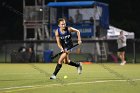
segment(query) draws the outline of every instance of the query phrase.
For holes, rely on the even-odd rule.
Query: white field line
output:
[[[3,73],[0,75],[17,75],[28,74],[32,74],[30,73]],[[41,74],[39,73],[32,73],[35,74]]]
[[[98,81],[84,82],[80,82],[68,83],[62,84],[58,83],[54,84],[42,85],[38,85],[28,86],[24,86],[10,87],[4,88],[0,88],[0,91],[10,92],[20,91],[24,90],[33,89],[47,87],[61,86],[66,85],[75,85],[88,84],[100,83],[111,82],[126,82],[129,80],[98,80]],[[140,79],[134,79],[131,81],[139,81]],[[5,90],[6,90],[7,91],[5,91]]]

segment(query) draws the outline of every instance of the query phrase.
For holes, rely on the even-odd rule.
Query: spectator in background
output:
[[[98,8],[95,4],[93,7],[94,18],[93,18],[95,22],[94,23],[95,27],[96,25],[95,29],[96,27],[95,33],[96,37],[98,37],[99,39],[100,35],[100,19],[102,12],[101,8],[100,10],[99,8],[99,6]]]
[[[83,15],[81,14],[79,10],[77,10],[76,13],[75,17],[76,23],[82,23],[83,19]]]
[[[68,22],[70,25],[74,23],[74,21],[71,15],[68,20]]]
[[[101,12],[97,6],[95,4],[93,7],[94,19],[96,23],[96,26],[100,25],[100,22]]]
[[[90,21],[89,19],[90,23],[94,23],[94,21],[93,17],[90,17]]]
[[[21,46],[18,50],[18,52],[15,58],[17,59],[14,61],[21,62],[29,62],[29,57],[31,56],[28,55],[27,48],[23,46]]]
[[[117,41],[118,45],[118,55],[121,60],[121,64],[119,65],[125,65],[126,63],[125,57],[126,45],[127,47],[126,40],[127,40],[125,35],[124,35],[123,31],[121,31],[119,36],[118,37]]]
[[[34,45],[32,44],[31,43],[27,49],[27,51],[29,58],[29,62],[35,62],[35,56]]]
[[[19,53],[27,51],[25,50],[27,49],[23,46],[21,46],[18,50]]]

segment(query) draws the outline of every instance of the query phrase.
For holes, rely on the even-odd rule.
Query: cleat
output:
[[[49,78],[52,79],[56,79],[56,77],[57,76],[53,75]]]
[[[126,61],[123,62],[119,65],[123,65],[122,66],[126,64]]]
[[[77,68],[78,74],[81,74],[82,72],[82,63],[80,62],[78,67]]]

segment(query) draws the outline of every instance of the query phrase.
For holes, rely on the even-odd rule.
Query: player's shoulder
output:
[[[66,25],[65,30],[69,30],[70,28],[70,26],[67,26]]]
[[[74,29],[73,27],[69,26],[68,29],[70,31]]]
[[[55,32],[55,34],[58,34],[58,29],[56,29]]]
[[[55,32],[58,32],[58,29],[55,29]]]
[[[70,25],[69,27],[68,25],[65,29],[68,31],[72,30],[71,29]]]

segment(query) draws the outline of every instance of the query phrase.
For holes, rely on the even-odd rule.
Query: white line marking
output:
[[[1,73],[1,75],[17,75],[20,74],[18,75],[22,74],[20,75],[25,74],[29,74],[30,76],[31,73]],[[39,73],[32,73],[34,74],[41,74]]]
[[[52,87],[56,86],[69,85],[74,85],[87,84],[99,83],[112,82],[125,82],[129,80],[98,80],[98,81],[84,82],[80,82],[68,83],[62,84],[58,83],[57,85],[57,83],[55,84],[41,85],[28,86],[24,86],[10,87],[4,88],[0,88],[0,92],[1,91],[7,90],[4,92],[9,92],[20,91],[24,90],[33,89],[45,87]],[[134,79],[131,81],[139,81],[140,79]]]

